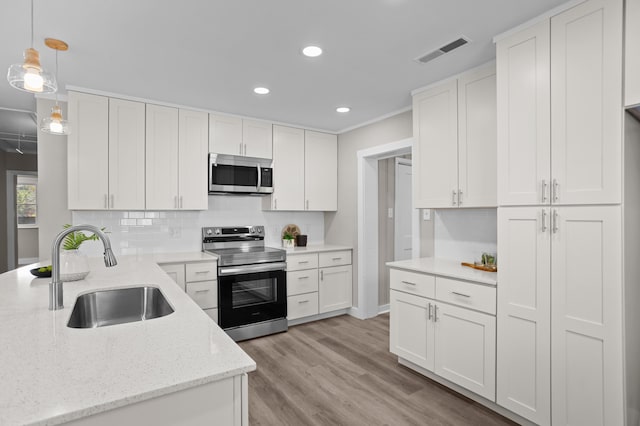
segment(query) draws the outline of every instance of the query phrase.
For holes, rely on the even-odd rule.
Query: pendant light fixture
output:
[[[52,109],[50,116],[43,119],[41,123],[41,130],[46,133],[57,135],[69,135],[69,122],[63,119],[61,109],[58,103],[58,93],[56,92],[55,97],[56,101],[55,105]],[[45,44],[56,51],[56,63],[55,74],[56,80],[58,75],[58,52],[68,50],[68,44],[63,41],[51,38],[45,38]]]
[[[21,64],[14,64],[9,67],[7,75],[7,79],[10,85],[17,89],[33,93],[51,93],[57,91],[57,84],[54,77],[43,69],[40,64],[39,53],[34,47],[33,10],[33,0],[31,0],[31,47],[24,51],[24,62]]]

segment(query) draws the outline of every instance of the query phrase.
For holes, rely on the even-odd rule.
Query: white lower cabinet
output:
[[[200,262],[161,264],[160,266],[205,312],[209,316],[217,323],[218,321],[218,310],[217,265],[217,261],[204,261]]]
[[[487,312],[495,312],[495,287],[400,270],[391,269],[390,320],[390,351],[399,357],[436,374],[489,400],[495,401],[496,341],[496,324],[495,315]],[[461,305],[455,307],[451,303]],[[450,302],[445,303],[441,298]],[[462,307],[468,305],[473,308]]]
[[[320,268],[319,297],[319,313],[324,313],[334,311],[340,309],[352,307],[352,265]]]

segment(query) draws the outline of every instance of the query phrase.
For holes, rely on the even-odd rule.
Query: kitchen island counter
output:
[[[218,381],[242,375],[256,368],[255,362],[247,355],[154,262],[141,258],[122,256],[115,267],[105,268],[101,258],[89,258],[92,273],[84,280],[64,283],[64,309],[48,311],[48,285],[51,278],[37,279],[31,275],[27,266],[0,275],[0,416],[0,424],[27,424],[50,425],[63,423]],[[166,316],[149,320],[89,329],[75,329],[66,327],[77,296],[90,291],[147,284],[159,288],[175,311]]]

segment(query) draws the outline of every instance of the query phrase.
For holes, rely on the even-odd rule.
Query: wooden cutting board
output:
[[[462,262],[461,261],[461,265],[464,266],[479,270],[490,272],[497,272],[497,266],[493,267],[482,265],[478,265],[470,263]]]

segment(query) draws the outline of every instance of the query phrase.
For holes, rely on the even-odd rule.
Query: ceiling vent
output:
[[[442,55],[450,52],[454,50],[471,42],[471,40],[463,36],[450,42],[439,48],[435,50],[422,55],[413,59],[419,63],[426,63],[431,61]]]

